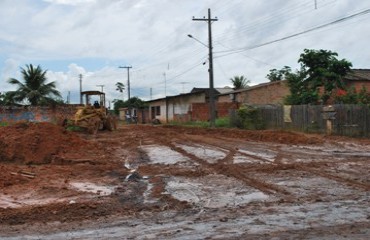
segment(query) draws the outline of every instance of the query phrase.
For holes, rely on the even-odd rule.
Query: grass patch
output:
[[[6,122],[0,122],[0,127],[4,127],[10,125]]]
[[[173,121],[169,123],[171,124],[169,125],[180,126],[184,126],[197,127],[206,128],[210,127],[210,123],[206,121],[198,121],[180,122]],[[224,117],[226,118],[220,118],[216,119],[215,124],[216,127],[220,127],[221,128],[226,127],[230,127],[230,121],[228,117]]]

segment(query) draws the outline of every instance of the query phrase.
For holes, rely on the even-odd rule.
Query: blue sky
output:
[[[83,90],[99,90],[98,85],[103,85],[109,101],[119,98],[127,98],[127,92],[123,95],[115,90],[115,83],[119,81],[127,85],[127,71],[118,66],[130,66],[131,94],[147,100],[189,91],[194,87],[208,87],[208,65],[203,65],[207,60],[208,49],[186,35],[190,34],[207,44],[207,23],[192,21],[193,16],[200,18],[207,15],[207,9],[211,7],[212,15],[220,19],[212,24],[213,35],[215,87],[231,86],[230,78],[236,75],[244,75],[254,85],[268,81],[266,76],[271,68],[279,69],[286,65],[299,68],[297,61],[304,48],[332,50],[338,53],[340,58],[345,58],[353,63],[353,68],[370,68],[370,57],[368,44],[370,19],[370,13],[364,12],[370,8],[370,2],[366,0],[247,0],[66,0],[1,0],[0,8],[0,92],[15,90],[6,80],[10,78],[20,78],[19,69],[27,64],[39,65],[48,72],[48,80],[57,82],[57,87],[64,97],[70,92],[72,102],[77,103],[79,99],[79,74],[83,74]],[[255,48],[259,45],[277,40],[312,29],[359,12],[364,13],[337,24],[333,24],[302,35]],[[232,51],[240,48],[240,52]]]

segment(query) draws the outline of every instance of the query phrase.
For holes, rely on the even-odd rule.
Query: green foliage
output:
[[[8,124],[7,122],[0,122],[0,127],[4,127],[9,125]]]
[[[194,127],[209,128],[210,126],[209,122],[205,121],[195,121],[181,122],[173,121],[169,124],[177,126],[189,126]],[[221,128],[230,127],[230,119],[227,117],[223,118],[217,118],[215,122],[215,126]]]
[[[230,119],[227,117],[223,117],[225,118],[217,118],[215,122],[215,126],[217,127],[224,128],[232,126],[230,124]]]
[[[68,125],[66,129],[67,131],[78,132],[83,132],[84,130],[84,129],[78,126],[72,125]]]
[[[285,67],[280,70],[275,69],[271,69],[269,75],[268,73],[266,77],[271,81],[269,82],[272,82],[279,81],[287,79],[287,75],[291,74],[291,68],[288,66],[283,66]]]
[[[356,89],[352,86],[345,91],[345,94],[340,95],[335,97],[335,102],[345,104],[370,104],[370,94],[364,86],[363,86],[361,90],[357,93]]]
[[[325,50],[313,50],[305,49],[298,61],[301,65],[301,69],[295,73],[288,73],[286,76],[290,90],[290,95],[285,99],[287,104],[293,105],[298,104],[311,104],[326,103],[333,94],[333,91],[337,89],[344,89],[343,77],[349,72],[352,65],[350,62],[344,59],[340,60],[337,59],[338,54],[337,53]]]
[[[118,92],[123,93],[124,88],[125,90],[125,85],[123,83],[119,82],[118,82],[114,85],[116,85],[116,91],[120,91]]]
[[[146,104],[144,101],[137,97],[133,97],[126,101],[120,100],[115,100],[114,103],[114,110],[117,115],[119,112],[119,108],[142,108],[146,106]]]
[[[370,103],[370,92],[367,92],[367,90],[364,85],[358,94],[358,102],[362,104],[366,104],[369,105]]]
[[[259,111],[258,108],[251,106],[241,106],[237,111],[237,115],[235,119],[233,120],[232,125],[236,126],[236,127],[244,129],[257,130],[264,129],[264,125],[263,120]]]
[[[8,80],[9,83],[17,86],[18,88],[13,94],[14,101],[19,102],[28,101],[32,106],[43,105],[55,102],[55,98],[61,98],[60,91],[56,90],[56,86],[55,82],[46,83],[47,80],[46,75],[46,71],[43,71],[40,66],[34,67],[31,63],[30,65],[26,65],[26,69],[22,68],[21,67],[21,71],[23,82],[19,80],[12,78]]]
[[[305,72],[302,69],[301,71],[297,71],[294,73],[288,73],[286,76],[287,83],[290,89],[290,95],[286,96],[285,100],[285,104],[290,105],[297,105],[304,104],[317,103],[319,99],[319,96],[318,89],[310,89],[308,85],[309,82],[304,80],[306,76]]]
[[[247,79],[247,78],[242,75],[240,76],[235,76],[232,78],[230,78],[231,81],[235,90],[239,89],[243,89],[248,87],[248,85],[250,82],[251,81]]]
[[[15,105],[14,97],[15,93],[14,91],[7,91],[9,92],[0,93],[0,105],[5,106],[10,106]]]

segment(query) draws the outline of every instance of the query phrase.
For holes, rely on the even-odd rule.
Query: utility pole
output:
[[[128,111],[130,118],[129,122],[130,121],[131,122],[132,115],[131,113],[130,98],[130,71],[129,71],[132,66],[123,66],[125,67],[120,66],[119,68],[126,68],[127,70],[127,81],[128,97]]]
[[[210,107],[209,105],[210,113],[210,125],[211,127],[215,127],[215,121],[216,115],[215,108],[214,89],[214,85],[213,64],[213,57],[212,36],[212,22],[214,21],[218,21],[218,19],[216,18],[212,18],[211,15],[211,9],[208,9],[208,18],[202,17],[204,18],[195,18],[193,17],[192,21],[207,21],[208,25],[208,38],[209,58],[209,99]]]
[[[182,83],[182,93],[185,93],[184,89],[184,85],[190,82],[180,82],[181,85]]]
[[[150,100],[152,100],[152,98],[153,90],[151,86],[150,91]]]
[[[317,9],[317,0],[315,0],[315,9]]]
[[[166,83],[166,74],[164,71],[163,76],[164,76],[165,90],[165,98],[167,96],[166,91],[167,88]]]
[[[101,92],[105,92],[102,90],[104,90],[104,86],[106,85],[96,85],[97,87],[101,87]]]
[[[79,74],[79,78],[80,88],[80,104],[82,105],[83,104],[82,89],[82,74]]]
[[[132,69],[132,66],[123,66],[125,67],[120,66],[119,68],[126,68],[127,70],[127,82],[128,96],[128,100],[130,100],[130,73],[129,71],[131,67]]]

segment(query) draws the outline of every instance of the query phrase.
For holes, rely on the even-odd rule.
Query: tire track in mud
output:
[[[336,182],[348,185],[348,186],[357,188],[361,190],[368,191],[370,190],[370,185],[359,182],[355,180],[350,179],[330,174],[327,173],[321,170],[314,169],[310,167],[307,167],[303,165],[301,166],[297,166],[296,164],[295,169],[299,171],[304,171],[314,175],[326,178],[332,180],[336,181]],[[324,164],[322,164],[322,166],[327,166]]]
[[[270,195],[280,195],[284,196],[291,195],[287,190],[279,186],[247,176],[248,168],[244,168],[239,165],[234,165],[232,161],[236,153],[248,156],[260,161],[266,162],[268,160],[263,160],[259,157],[239,152],[235,147],[226,146],[224,139],[220,144],[220,140],[202,136],[196,136],[192,135],[176,133],[170,138],[158,135],[155,141],[170,148],[191,159],[199,164],[202,172],[211,172],[227,176],[233,177],[243,182],[249,186],[259,190]],[[176,146],[176,143],[185,144],[194,147],[200,147],[195,144],[205,145],[216,148],[227,150],[228,152],[224,158],[219,160],[214,164],[209,163],[193,154],[189,153],[180,147]]]
[[[281,160],[287,156],[291,159],[298,153],[292,152],[281,152],[278,146],[273,146],[276,152],[276,156],[273,162],[272,162],[261,157],[239,151],[237,146],[245,144],[245,140],[230,139],[224,138],[212,138],[207,136],[184,134],[176,132],[167,133],[167,136],[161,135],[159,130],[158,134],[153,135],[145,132],[141,134],[142,141],[146,143],[152,143],[169,147],[174,150],[200,164],[200,172],[205,173],[215,173],[227,176],[230,176],[242,181],[252,187],[258,189],[267,194],[276,194],[284,196],[291,196],[291,193],[282,187],[277,185],[265,182],[265,181],[247,176],[248,172],[272,172],[275,170],[294,170],[306,172],[318,176],[322,177],[366,191],[370,189],[369,185],[357,181],[326,173],[322,170],[314,169],[321,168],[329,163],[336,163],[333,161],[327,161],[303,163],[283,163]],[[215,163],[209,163],[205,160],[194,155],[177,146],[176,143],[184,144],[192,147],[199,148],[196,144],[203,145],[211,149],[216,148],[227,150],[226,156]],[[242,164],[233,164],[233,160],[236,154],[239,154],[268,164]]]
[[[236,151],[234,150],[229,152],[226,157],[220,160],[216,163],[212,164],[186,151],[172,143],[169,143],[172,149],[189,158],[200,164],[201,167],[206,169],[206,173],[208,171],[222,175],[235,178],[247,184],[247,185],[259,190],[269,195],[274,194],[290,195],[290,193],[284,189],[275,185],[271,184],[246,176],[246,174],[240,166],[236,166],[232,164],[228,164],[233,157]],[[191,145],[195,147],[195,145]]]

